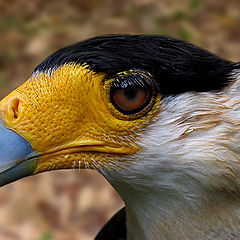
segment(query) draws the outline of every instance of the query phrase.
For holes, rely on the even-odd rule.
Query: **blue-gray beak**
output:
[[[29,143],[19,135],[13,131],[6,128],[0,118],[0,186],[2,186],[9,183],[19,179],[33,174],[33,173],[36,168],[37,163],[37,159],[32,156],[36,156],[36,154]]]

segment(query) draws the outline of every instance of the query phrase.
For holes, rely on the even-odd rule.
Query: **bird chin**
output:
[[[11,130],[5,127],[0,118],[0,186],[2,186],[22,178],[33,174],[37,166],[38,159],[34,157],[38,154],[33,150],[30,144],[23,138],[18,134]]]

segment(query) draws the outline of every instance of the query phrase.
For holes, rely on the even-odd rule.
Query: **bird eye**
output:
[[[150,102],[151,96],[151,91],[148,89],[144,89],[139,87],[129,86],[125,88],[113,89],[111,92],[111,101],[116,108],[121,112],[127,114],[133,114],[138,112],[145,108],[146,105]]]
[[[143,72],[135,70],[130,71],[121,73],[116,76],[114,81],[111,82],[110,96],[110,100],[113,105],[117,110],[123,114],[128,115],[133,115],[143,111],[147,108],[152,101],[154,93],[154,88],[152,82],[151,76]]]

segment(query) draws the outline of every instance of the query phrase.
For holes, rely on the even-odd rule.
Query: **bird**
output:
[[[52,170],[73,168],[94,169],[101,173],[116,190],[124,201],[125,207],[111,219],[97,236],[96,240],[108,239],[115,240],[181,240],[240,239],[240,63],[224,59],[202,48],[170,36],[116,34],[94,37],[56,51],[35,68],[28,80],[0,101],[0,186],[4,185],[24,177]]]

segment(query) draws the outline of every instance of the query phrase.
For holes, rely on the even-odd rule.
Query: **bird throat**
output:
[[[201,240],[206,239],[236,239],[232,236],[236,236],[240,237],[240,214],[239,199],[234,197],[230,199],[220,194],[215,194],[204,203],[202,202],[195,202],[192,206],[173,198],[172,199],[154,196],[149,194],[149,191],[146,196],[148,196],[141,199],[141,196],[135,196],[135,198],[140,197],[137,201],[126,200],[127,230],[128,239],[133,240],[137,239],[142,240],[161,240],[192,239]],[[215,197],[219,197],[219,199],[215,199]]]
[[[157,180],[149,185],[143,184],[140,182],[131,183],[127,175],[120,177],[115,172],[114,176],[109,175],[105,176],[121,196],[124,201],[126,206],[127,228],[127,240],[172,240],[181,239],[185,240],[190,239],[202,240],[217,239],[236,239],[231,236],[236,236],[240,237],[240,208],[239,204],[240,198],[238,195],[229,196],[229,193],[218,191],[209,191],[205,192],[200,189],[197,183],[193,182],[187,186],[181,185],[181,192],[174,188],[170,189],[164,188],[157,186]]]

